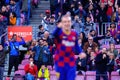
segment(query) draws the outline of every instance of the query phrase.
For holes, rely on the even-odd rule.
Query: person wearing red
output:
[[[30,63],[25,65],[24,69],[26,73],[25,79],[28,80],[35,80],[36,76],[37,78],[37,74],[38,70],[37,67],[33,62],[33,58],[32,57],[28,58],[30,59]]]

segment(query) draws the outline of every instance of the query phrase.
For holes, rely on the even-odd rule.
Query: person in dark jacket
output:
[[[32,50],[35,54],[34,55],[34,62],[37,66],[39,70],[42,64],[42,62],[43,61],[39,60],[39,55],[40,57],[42,50],[43,52],[43,39],[42,38],[38,41],[38,45],[34,46]]]
[[[3,80],[4,66],[4,65],[6,54],[3,48],[2,44],[0,44],[0,80]]]
[[[20,36],[18,36],[15,34],[13,34],[12,39],[7,43],[5,44],[10,47],[10,50],[9,55],[10,55],[9,59],[9,63],[8,74],[8,78],[10,76],[12,68],[13,68],[13,65],[15,67],[15,71],[19,70],[18,69],[19,61],[19,47],[20,45],[24,45],[25,43],[24,39]],[[20,41],[21,42],[17,41],[17,37],[18,37],[22,40]]]
[[[79,56],[76,61],[77,69],[77,71],[86,71],[87,62],[86,58],[86,54],[85,53],[81,53],[80,55],[79,53]]]
[[[109,72],[109,76],[110,76],[112,71],[114,71],[115,62],[115,58],[113,53],[109,53],[109,62],[107,64],[107,71]]]
[[[95,59],[96,67],[96,80],[100,80],[100,77],[103,77],[104,80],[108,80],[107,71],[107,64],[109,60],[109,58],[107,54],[106,48],[103,48],[101,52],[101,53],[98,54]]]

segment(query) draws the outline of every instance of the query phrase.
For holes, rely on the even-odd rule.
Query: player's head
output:
[[[64,15],[64,17],[63,15],[61,19],[62,27],[65,31],[66,30],[70,30],[72,25],[71,16],[67,15]]]

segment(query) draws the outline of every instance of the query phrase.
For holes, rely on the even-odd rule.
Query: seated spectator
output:
[[[93,41],[99,46],[100,46],[99,40],[104,39],[106,37],[102,35],[100,35],[98,36],[96,31],[94,30],[90,30],[90,33],[89,34],[93,37]]]
[[[50,80],[50,75],[49,71],[47,67],[44,66],[46,65],[42,65],[38,73],[38,78],[44,80]]]
[[[80,39],[78,39],[78,44],[81,48],[82,46],[82,40]]]
[[[81,55],[80,53],[76,61],[77,69],[77,71],[86,71],[87,63],[86,58],[86,54],[82,52]],[[78,74],[79,74],[79,73],[78,72]]]
[[[90,54],[90,57],[87,62],[88,66],[88,70],[93,71],[97,70],[96,69],[95,60],[95,56],[96,58],[95,52],[92,51]]]
[[[110,28],[108,26],[108,29],[106,33],[106,38],[105,36],[104,44],[109,45],[110,43],[114,43],[115,42],[113,37],[112,36],[110,32]]]
[[[83,48],[85,43],[87,42],[87,39],[84,32],[81,32],[79,35],[79,37],[82,41],[81,47]]]
[[[103,48],[101,52],[97,55],[95,59],[96,69],[96,80],[100,80],[100,76],[101,77],[105,80],[108,80],[107,71],[107,63],[109,62],[109,58],[107,54],[106,48]]]
[[[9,21],[10,23],[8,24],[12,25],[16,25],[16,13],[15,12],[11,12],[9,17]]]
[[[2,15],[6,17],[8,20],[9,18],[9,11],[8,13],[7,8],[4,4],[4,6],[2,6],[1,11]]]
[[[83,49],[84,49],[85,52],[88,48],[89,47],[91,47],[94,52],[95,50],[95,48],[99,46],[93,41],[93,37],[88,37],[88,42],[86,42]]]
[[[115,23],[111,23],[110,26],[110,31],[111,35],[115,40],[117,32],[116,29],[116,24]]]
[[[37,67],[33,62],[33,58],[31,57],[29,58],[30,62],[30,63],[25,65],[24,69],[26,74],[25,77],[26,80],[35,80],[36,76],[37,78],[37,74],[38,72]]]
[[[111,53],[114,54],[115,59],[118,55],[118,51],[119,50],[115,49],[115,44],[113,43],[112,42],[109,46],[111,47],[107,50]]]

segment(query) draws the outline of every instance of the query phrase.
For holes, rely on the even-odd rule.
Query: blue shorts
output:
[[[75,80],[76,74],[76,66],[72,67],[71,67],[67,65],[64,66],[66,67],[60,67],[56,65],[55,66],[56,72],[58,72],[60,74],[59,79],[60,80]]]

